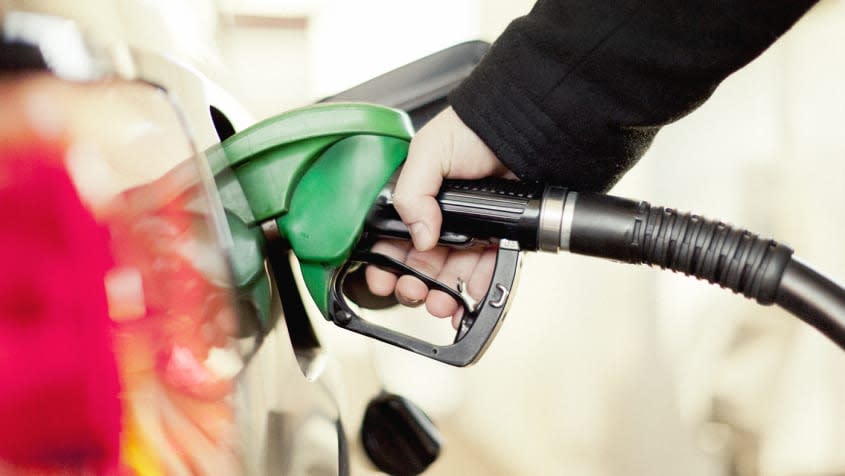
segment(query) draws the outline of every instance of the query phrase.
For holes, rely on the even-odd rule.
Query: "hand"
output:
[[[393,198],[395,208],[411,232],[413,243],[390,241],[377,242],[372,251],[405,261],[408,265],[451,286],[455,286],[458,276],[467,282],[470,295],[480,300],[487,290],[495,262],[495,249],[452,250],[436,246],[443,218],[435,198],[445,178],[458,179],[475,179],[493,176],[514,176],[476,134],[464,124],[450,106],[440,113],[418,132],[411,142],[407,159],[398,179]],[[394,291],[400,303],[412,306],[425,302],[428,312],[438,317],[451,317],[456,328],[461,315],[461,308],[451,297],[439,291],[430,292],[422,282],[410,276],[397,277],[390,273],[371,266],[365,272],[371,293],[385,297]]]

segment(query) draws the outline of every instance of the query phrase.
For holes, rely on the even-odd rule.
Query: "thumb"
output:
[[[411,142],[407,159],[397,182],[393,198],[395,207],[400,217],[409,228],[415,248],[420,251],[429,250],[437,244],[442,223],[442,216],[436,198],[444,178],[474,179],[494,175],[512,175],[478,136],[466,126],[451,107],[447,107],[420,130]]]
[[[435,143],[431,143],[421,131],[411,143],[407,158],[398,179],[393,197],[394,206],[402,221],[408,226],[414,246],[418,251],[425,251],[434,247],[438,241],[442,219],[440,208],[435,198],[442,184],[444,176],[448,174],[448,170],[444,170],[442,162],[450,160],[436,144],[438,138],[434,136]]]

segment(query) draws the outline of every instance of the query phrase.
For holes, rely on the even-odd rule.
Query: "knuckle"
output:
[[[406,194],[402,191],[396,190],[398,191],[394,192],[392,197],[394,206],[397,210],[401,210],[406,209],[410,206],[413,201],[413,197]]]

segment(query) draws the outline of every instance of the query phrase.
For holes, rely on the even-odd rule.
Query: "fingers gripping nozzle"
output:
[[[475,303],[462,297],[461,292],[420,273],[401,262],[382,255],[370,253],[355,253],[352,258],[335,276],[332,287],[331,307],[329,314],[336,324],[347,329],[451,365],[466,366],[479,360],[494,338],[503,322],[509,307],[511,292],[515,287],[521,262],[521,253],[518,243],[510,240],[500,240],[498,248],[495,267],[488,294],[479,302]],[[421,280],[431,289],[436,289],[448,294],[463,306],[464,313],[453,344],[439,345],[380,326],[360,317],[346,299],[343,293],[344,281],[354,267],[361,264],[375,265],[400,275],[411,275]]]

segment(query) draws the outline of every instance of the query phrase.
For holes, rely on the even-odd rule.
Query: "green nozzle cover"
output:
[[[331,268],[339,266],[345,261],[362,233],[365,219],[379,192],[406,157],[408,148],[408,141],[390,137],[367,135],[356,135],[339,141],[326,150],[301,179],[292,197],[290,211],[278,220],[278,228],[290,242],[293,250],[301,262]],[[321,310],[325,315],[329,281],[318,273],[313,280],[305,279],[308,288]]]
[[[280,233],[287,239],[300,262],[306,285],[321,311],[326,315],[329,284],[333,270],[345,261],[359,238],[369,209],[381,189],[405,158],[413,131],[410,120],[404,112],[378,105],[343,103],[317,105],[290,111],[258,123],[205,152],[215,178],[232,232],[236,234],[232,256],[239,286],[256,283],[256,276],[264,274],[263,260],[256,258],[256,247],[266,253],[260,226],[264,221],[275,220]],[[257,309],[270,309],[262,303],[255,303]]]

